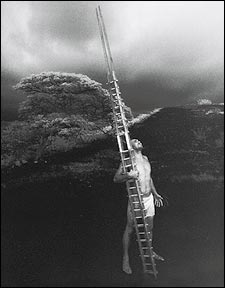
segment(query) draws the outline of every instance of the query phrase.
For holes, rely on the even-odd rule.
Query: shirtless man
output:
[[[122,164],[121,164],[114,177],[114,182],[117,183],[125,182],[130,179],[139,179],[140,184],[141,188],[141,192],[144,194],[143,199],[146,212],[148,227],[150,235],[150,239],[152,239],[153,221],[155,213],[155,205],[159,207],[163,206],[163,198],[157,193],[151,177],[151,167],[148,158],[142,154],[143,145],[140,141],[136,139],[131,139],[131,145],[133,149],[134,149],[137,167],[137,171],[132,170],[127,173],[123,173]],[[128,201],[127,216],[127,222],[125,230],[123,236],[123,271],[128,274],[131,274],[132,272],[129,262],[129,257],[128,252],[130,240],[130,236],[134,229],[134,225],[131,209],[129,202]],[[164,261],[163,257],[160,256],[153,252],[155,259],[158,260]]]

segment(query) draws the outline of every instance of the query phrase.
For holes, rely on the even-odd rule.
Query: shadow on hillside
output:
[[[166,206],[156,210],[154,230],[154,249],[167,260],[162,263],[157,263],[158,279],[143,276],[135,235],[133,235],[130,251],[133,275],[129,276],[121,272],[122,249],[122,236],[126,221],[126,212],[127,198],[124,184],[115,184],[112,180],[119,163],[115,142],[92,146],[92,150],[77,151],[78,154],[61,154],[45,163],[21,167],[3,175],[2,204],[2,287],[96,287],[101,286],[114,287],[223,287],[224,281],[224,238],[223,233],[224,221],[223,162],[223,153],[221,147],[214,147],[214,141],[223,127],[221,118],[205,118],[192,110],[173,108],[167,108],[131,129],[132,137],[140,139],[145,145],[144,153],[151,160],[153,179],[158,192],[164,197]],[[205,144],[196,142],[195,134],[190,131],[198,128],[203,124],[212,128]],[[91,162],[91,171],[79,174],[76,167],[87,168]],[[201,132],[200,139],[204,139],[205,134]]]
[[[127,197],[123,185],[111,183],[111,176],[105,177],[84,185],[71,181],[46,182],[41,185],[25,185],[13,190],[3,191],[2,198],[2,286],[7,287],[25,287],[44,286],[48,287],[107,286],[138,287],[136,286],[181,287],[223,286],[223,271],[223,197],[222,188],[214,185],[201,185],[190,183],[184,186],[180,184],[166,183],[159,188],[162,195],[167,194],[169,201],[169,206],[157,210],[154,232],[154,245],[156,250],[165,257],[166,261],[158,264],[159,278],[155,281],[152,277],[144,278],[141,271],[141,266],[134,234],[132,241],[131,250],[131,264],[134,272],[132,276],[126,276],[121,271],[122,244],[121,242],[123,230],[125,226]]]

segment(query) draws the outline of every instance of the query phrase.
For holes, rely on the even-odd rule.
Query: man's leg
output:
[[[147,225],[148,223],[147,227],[148,235],[149,235],[150,247],[152,247],[153,235],[153,222],[154,216],[148,216],[146,219]]]
[[[130,269],[129,256],[129,250],[130,238],[134,228],[133,226],[133,222],[132,213],[129,205],[128,203],[127,218],[127,222],[126,227],[124,232],[122,241],[123,243],[123,267],[122,267],[124,272],[128,274],[131,274],[132,272],[131,267]]]
[[[148,232],[150,236],[149,238],[150,238],[151,243],[150,243],[153,250],[153,242],[152,244],[153,238],[153,224],[154,216],[150,216],[152,217],[147,217],[146,219],[148,224],[147,228],[148,226]],[[165,259],[161,256],[160,256],[153,251],[153,257],[157,260],[165,261],[163,260]]]

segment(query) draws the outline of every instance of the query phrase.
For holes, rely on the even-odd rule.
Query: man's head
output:
[[[130,143],[131,143],[132,148],[136,151],[142,151],[143,147],[142,143],[137,139],[132,139]]]

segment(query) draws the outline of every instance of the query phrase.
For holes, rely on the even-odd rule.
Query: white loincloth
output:
[[[144,206],[146,210],[146,216],[151,217],[155,215],[155,211],[154,198],[152,192],[149,197],[144,197],[143,200]]]
[[[149,217],[153,217],[155,215],[155,211],[154,198],[152,193],[151,192],[150,196],[146,197],[143,197],[143,203],[146,210],[146,216]],[[129,202],[128,203],[127,211],[128,219],[132,219],[133,217],[131,212],[131,208]]]

